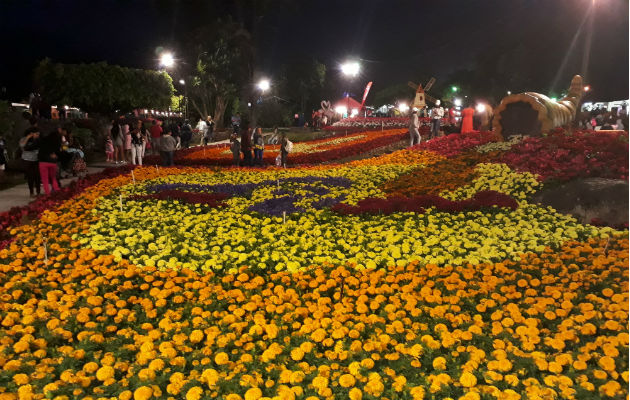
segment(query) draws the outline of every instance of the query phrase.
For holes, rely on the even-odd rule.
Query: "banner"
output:
[[[367,85],[365,89],[365,90],[362,101],[361,105],[361,109],[363,109],[364,105],[365,102],[368,95],[368,94],[373,82],[371,80]]]

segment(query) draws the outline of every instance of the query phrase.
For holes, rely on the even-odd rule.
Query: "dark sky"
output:
[[[548,93],[555,80],[558,91],[567,86],[573,73],[581,73],[587,59],[586,81],[593,86],[592,98],[610,100],[628,98],[628,0],[595,0],[591,29],[588,20],[579,28],[593,2],[589,0],[451,0],[430,1],[410,0],[321,0],[317,1],[297,0],[271,10],[265,15],[262,32],[255,38],[258,44],[258,70],[273,78],[273,71],[295,53],[305,53],[320,59],[333,74],[344,59],[354,55],[362,60],[362,81],[374,80],[374,90],[410,80],[421,81],[432,75],[443,81],[452,72],[459,69],[474,69],[480,59],[491,64],[499,59],[495,48],[518,49],[517,56],[524,59],[512,66],[514,76],[527,78],[533,86],[526,89]],[[173,47],[192,30],[232,11],[228,1],[195,0],[187,1],[147,0],[60,0],[1,0],[0,8],[0,86],[8,87],[9,98],[16,99],[30,92],[32,68],[44,57],[67,63],[101,61],[132,67],[155,68],[159,46]],[[592,35],[590,51],[585,51],[589,31]]]

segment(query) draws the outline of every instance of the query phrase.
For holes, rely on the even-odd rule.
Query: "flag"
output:
[[[361,109],[363,109],[366,98],[367,98],[368,94],[373,82],[371,80],[366,86],[363,97],[361,105]]]

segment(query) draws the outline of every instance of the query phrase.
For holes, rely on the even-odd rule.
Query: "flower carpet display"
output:
[[[170,168],[137,167],[133,172],[103,177],[59,203],[53,203],[30,223],[10,223],[10,240],[0,252],[0,399],[352,399],[479,399],[626,398],[628,393],[628,232],[577,223],[576,219],[530,202],[531,196],[547,183],[534,170],[512,168],[503,158],[528,141],[482,151],[489,140],[446,136],[440,151],[428,145],[346,164],[280,169],[253,169],[192,167]]]
[[[289,163],[293,165],[320,163],[357,155],[371,150],[398,142],[408,137],[408,129],[391,129],[383,131],[367,131],[304,142],[294,143],[293,150],[289,155]],[[186,149],[175,152],[175,165],[212,165],[228,166],[233,164],[233,157],[229,144],[222,144]],[[275,165],[275,158],[279,155],[280,145],[265,145],[263,160],[266,165]],[[158,163],[158,158],[148,158],[147,164]]]

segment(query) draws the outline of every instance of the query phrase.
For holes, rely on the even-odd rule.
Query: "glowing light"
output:
[[[456,92],[460,89],[456,86],[452,86],[451,90],[453,91],[451,92]]]
[[[486,107],[484,104],[483,104],[480,103],[476,105],[476,111],[479,113],[481,113],[485,111]]]
[[[185,80],[184,79],[180,79],[179,82],[180,84],[184,85],[185,84]]]
[[[590,85],[586,85],[585,87],[584,85],[584,91],[586,92],[590,91],[591,87],[590,89]]]
[[[358,109],[354,108],[353,108],[351,112],[351,116],[355,116],[358,115],[359,111]]]
[[[555,102],[556,100],[557,102],[557,98],[555,97],[551,97],[551,100]]]
[[[462,105],[462,100],[458,98],[455,98],[453,102],[456,107],[461,107]]]
[[[257,85],[259,89],[263,92],[269,90],[270,86],[270,81],[266,79],[262,79]]]
[[[508,90],[507,93],[507,95],[511,95],[511,91]]]
[[[407,112],[409,110],[409,106],[405,103],[400,103],[398,106],[399,111],[403,113]]]
[[[164,53],[160,56],[160,65],[165,67],[166,68],[172,67],[174,65],[175,61],[174,57],[173,57],[172,53],[168,52]]]
[[[344,75],[353,77],[357,76],[360,70],[360,64],[357,62],[347,62],[343,64],[342,64],[341,68],[342,72]]]
[[[335,112],[339,114],[346,114],[347,110],[347,107],[343,106],[338,106],[335,108]]]

